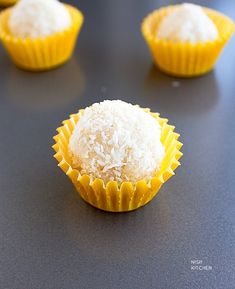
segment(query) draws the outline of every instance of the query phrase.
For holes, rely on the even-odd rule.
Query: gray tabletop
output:
[[[139,29],[142,18],[151,10],[174,1],[95,0],[69,1],[84,11],[85,21],[74,56],[69,63],[58,69],[45,73],[30,73],[19,70],[11,63],[2,47],[0,51],[0,255],[0,289],[165,289],[233,289],[235,282],[234,268],[235,260],[235,188],[235,154],[234,150],[235,136],[234,118],[235,114],[235,37],[226,48],[214,71],[203,77],[192,79],[178,79],[161,74],[152,64],[150,55]],[[120,214],[106,213],[93,208],[82,201],[69,180],[57,166],[51,147],[55,130],[68,115],[96,101],[117,98],[151,108],[170,120],[176,127],[184,144],[182,166],[177,169],[176,176],[166,183],[154,200],[146,206],[134,212]],[[235,1],[196,1],[208,5],[235,18]]]

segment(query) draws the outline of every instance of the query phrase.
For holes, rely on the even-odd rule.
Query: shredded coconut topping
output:
[[[139,107],[119,100],[110,101],[110,99],[100,103],[96,103],[85,109],[81,117],[75,127],[69,142],[69,150],[73,163],[74,167],[79,169],[82,174],[87,174],[93,178],[101,178],[106,182],[113,180],[120,182],[125,181],[135,182],[144,179],[149,179],[158,172],[165,153],[164,148],[160,140],[161,133],[161,129],[160,125],[156,119]]]
[[[218,31],[216,26],[213,22],[207,15],[200,6],[193,4],[185,3],[180,5],[171,13],[164,18],[160,24],[156,36],[161,39],[165,39],[170,40],[176,42],[189,42],[193,43],[210,41],[215,40],[218,36]]]
[[[65,6],[57,0],[20,0],[13,8],[9,20],[9,28],[12,34],[17,37],[25,38],[29,37],[31,38],[44,37],[63,30],[67,28],[71,25],[71,18],[69,13]]]

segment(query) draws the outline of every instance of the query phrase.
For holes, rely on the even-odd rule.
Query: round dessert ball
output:
[[[48,36],[60,31],[62,31],[67,28],[71,25],[71,18],[69,13],[65,6],[57,0],[21,0],[12,8],[12,12],[9,19],[9,27],[10,31],[14,36],[22,38],[35,38]]]
[[[135,182],[144,179],[148,179],[155,175],[159,170],[165,153],[160,139],[161,135],[161,128],[159,123],[156,119],[139,107],[119,100],[112,101],[107,100],[100,103],[96,103],[85,109],[81,117],[75,127],[69,142],[69,151],[74,167],[79,169],[82,174],[87,174],[93,178],[101,178],[106,182],[114,180],[119,182],[128,181]]]
[[[207,15],[200,6],[192,4],[187,3],[180,5],[171,13],[164,18],[160,24],[157,33],[157,38],[169,40],[175,42],[189,42],[194,44],[199,42],[203,43],[209,41],[215,40],[218,36],[218,32],[217,28],[211,19]]]

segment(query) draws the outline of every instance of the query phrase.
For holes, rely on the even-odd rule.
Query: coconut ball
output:
[[[164,39],[176,42],[190,42],[194,44],[198,42],[204,43],[205,42],[215,40],[218,36],[218,31],[215,25],[211,19],[207,15],[200,6],[187,3],[183,3],[185,4],[180,5],[171,13],[164,18],[160,24],[157,33],[157,38]]]
[[[125,181],[135,182],[144,179],[148,179],[155,175],[159,170],[165,153],[164,148],[160,140],[161,132],[161,128],[157,119],[156,119],[139,107],[119,100],[111,101],[107,100],[100,103],[96,103],[85,109],[81,117],[75,127],[69,142],[69,151],[74,167],[79,169],[82,174],[87,174],[93,178],[101,178],[106,182],[113,180],[120,182]]]
[[[22,38],[32,38],[43,37],[51,35],[57,32],[62,31],[67,28],[71,25],[71,18],[69,13],[65,6],[57,0],[20,0],[13,8],[9,20],[9,27],[10,31],[14,36]]]

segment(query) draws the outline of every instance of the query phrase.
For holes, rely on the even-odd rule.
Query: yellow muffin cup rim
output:
[[[58,134],[53,137],[55,143],[52,147],[56,153],[54,154],[54,158],[56,158],[59,163],[58,166],[60,167],[66,165],[69,167],[66,170],[66,175],[73,174],[71,173],[76,172],[78,176],[78,181],[84,178],[89,178],[89,184],[91,187],[97,182],[102,183],[104,189],[106,189],[110,186],[116,186],[120,191],[125,185],[131,186],[134,191],[138,184],[145,183],[150,189],[151,183],[157,181],[162,184],[168,180],[172,176],[175,174],[174,171],[177,167],[181,165],[179,161],[183,154],[180,149],[183,145],[178,139],[180,135],[174,131],[175,127],[171,125],[167,124],[169,120],[165,118],[161,118],[159,113],[154,113],[150,111],[151,110],[147,109],[143,109],[150,114],[159,121],[162,129],[164,125],[168,126],[169,130],[173,135],[176,141],[175,150],[175,155],[171,158],[171,162],[168,167],[164,170],[156,173],[156,177],[152,177],[148,180],[144,179],[136,182],[127,181],[121,182],[113,181],[109,181],[106,183],[100,178],[96,178],[92,179],[89,175],[85,174],[81,174],[79,170],[73,167],[72,164],[67,161],[61,152],[60,134],[64,127],[68,125],[71,119],[78,117],[78,122],[84,110],[82,108],[79,112],[75,114],[71,114],[69,119],[65,120],[61,123],[64,125],[58,128],[57,129]],[[167,178],[165,177],[166,173],[168,176]],[[176,168],[171,168],[174,166]]]

